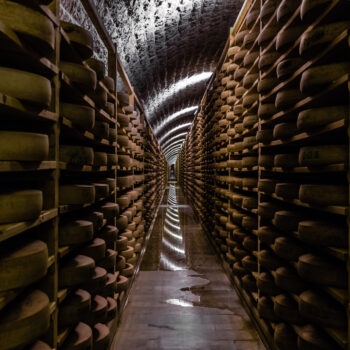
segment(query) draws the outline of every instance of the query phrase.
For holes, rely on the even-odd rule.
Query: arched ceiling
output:
[[[155,132],[157,139],[162,139],[162,143],[166,142],[175,134],[168,132],[181,124],[187,124],[192,121],[196,109],[203,95],[206,84],[221,54],[229,33],[229,28],[233,25],[244,0],[93,0],[112,38],[117,44],[118,54],[133,86],[145,109],[146,116]],[[174,133],[180,134],[187,130],[180,128]]]

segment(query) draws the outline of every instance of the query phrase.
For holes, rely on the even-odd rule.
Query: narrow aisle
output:
[[[180,189],[175,182],[170,182],[159,210],[141,269],[132,289],[124,315],[112,346],[112,350],[133,350],[137,349],[150,350],[260,350],[265,349],[258,337],[235,292],[224,272],[204,233],[195,218]]]

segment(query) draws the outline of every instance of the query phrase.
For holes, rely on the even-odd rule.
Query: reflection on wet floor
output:
[[[114,342],[112,349],[186,350],[232,350],[260,350],[264,348],[251,324],[207,239],[185,199],[180,189],[175,182],[170,182],[158,213],[140,272],[132,289],[128,304]]]

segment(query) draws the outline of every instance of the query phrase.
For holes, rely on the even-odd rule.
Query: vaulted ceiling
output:
[[[171,153],[172,147],[172,138],[177,145],[185,137],[177,136],[186,132],[202,97],[207,83],[223,49],[229,33],[229,28],[233,25],[244,0],[93,0],[112,38],[117,44],[117,51],[136,93],[144,105],[145,113],[158,139]]]

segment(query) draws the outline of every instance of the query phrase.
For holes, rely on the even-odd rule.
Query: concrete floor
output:
[[[113,342],[113,350],[224,350],[261,350],[265,349],[242,306],[199,224],[196,220],[180,189],[174,182],[170,182],[159,211],[141,269],[133,286],[120,326]]]

